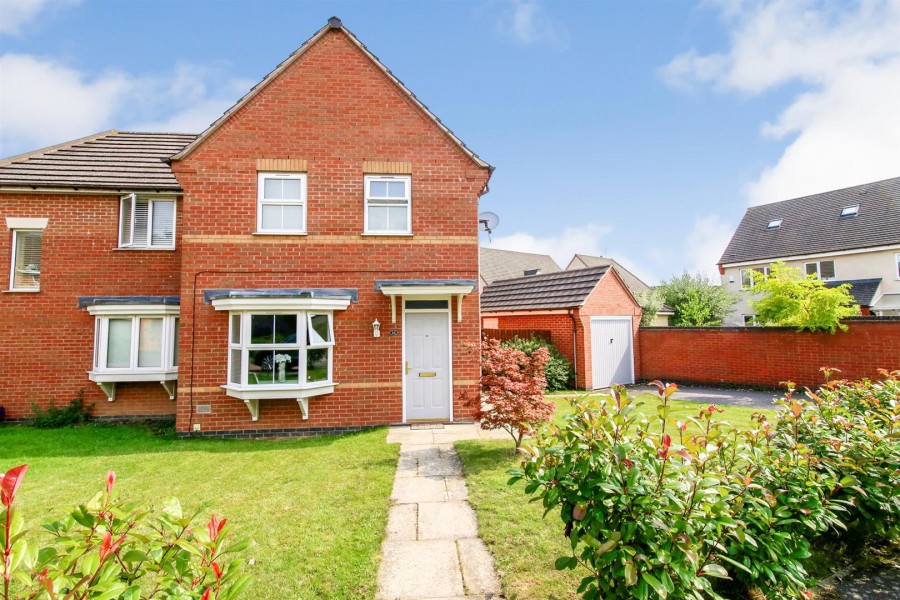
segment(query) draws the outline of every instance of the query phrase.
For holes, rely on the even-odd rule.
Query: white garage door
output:
[[[591,317],[591,334],[593,389],[607,388],[613,384],[621,384],[634,383],[633,354],[633,337],[632,320],[630,316]]]

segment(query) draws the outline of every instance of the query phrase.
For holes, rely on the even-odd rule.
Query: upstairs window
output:
[[[133,249],[175,249],[175,201],[171,199],[150,198],[131,194],[122,198],[120,204],[119,247]]]
[[[770,272],[770,267],[767,266],[755,269],[740,269],[741,281],[741,285],[742,289],[752,289],[757,281],[768,279]]]
[[[823,281],[830,281],[835,279],[835,268],[834,261],[821,261],[817,262],[805,263],[805,271],[807,275],[814,275],[819,279]]]
[[[10,286],[11,291],[39,291],[40,287],[42,236],[42,230],[13,230],[12,259]]]
[[[411,176],[366,176],[364,180],[365,196],[365,233],[370,234],[400,235],[412,233],[411,224]]]
[[[257,233],[284,234],[306,234],[306,212],[307,178],[306,174],[300,173],[259,173],[258,184]]]

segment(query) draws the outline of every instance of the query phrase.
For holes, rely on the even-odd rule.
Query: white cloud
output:
[[[2,18],[0,22],[0,34],[13,35],[21,35],[25,27],[33,22],[39,14],[48,10],[52,10],[79,4],[81,0],[0,0],[0,14]]]
[[[136,75],[118,71],[109,71],[96,75],[89,75],[51,58],[20,54],[0,54],[0,78],[4,83],[4,91],[0,99],[0,155],[19,153],[112,128],[139,130],[158,130],[188,132],[201,132],[251,86],[249,82],[228,76],[223,66],[202,66],[180,63],[170,73],[159,75]]]
[[[734,224],[728,223],[716,215],[707,215],[696,219],[690,231],[684,241],[682,262],[685,266],[685,270],[691,273],[705,273],[715,280],[719,278],[717,265],[734,232]]]
[[[546,43],[556,46],[564,45],[568,38],[568,32],[562,24],[551,17],[538,0],[513,0],[504,12],[499,23],[500,29],[522,44]]]
[[[717,2],[732,39],[728,51],[704,54],[692,49],[675,58],[661,70],[666,81],[675,86],[710,85],[721,91],[734,91],[744,95],[759,95],[787,85],[798,85],[800,90],[787,107],[770,123],[761,124],[761,135],[778,141],[794,135],[777,163],[765,169],[744,188],[750,204],[761,204],[900,175],[900,120],[896,116],[896,107],[900,105],[900,0],[869,0],[850,5],[809,0],[778,0],[769,2]]]

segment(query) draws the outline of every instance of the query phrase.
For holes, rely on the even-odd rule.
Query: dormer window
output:
[[[782,224],[783,219],[775,219],[768,222],[767,229],[775,229],[779,228]]]
[[[853,205],[851,206],[845,207],[841,210],[840,217],[845,218],[853,217],[857,215],[859,211],[859,205]]]
[[[534,268],[536,269],[525,269],[524,272],[524,276],[532,276],[540,274],[540,269],[538,268]]]

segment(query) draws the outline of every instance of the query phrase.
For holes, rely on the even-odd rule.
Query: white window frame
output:
[[[175,198],[170,196],[150,196],[132,193],[120,198],[119,212],[118,249],[141,250],[175,250],[175,245],[177,222],[177,203]],[[153,244],[152,238],[154,205],[161,202],[172,203],[172,244]],[[146,244],[135,245],[134,240],[135,214],[134,206],[138,200],[148,202],[147,235]],[[122,234],[125,202],[131,202],[132,206],[129,215],[129,237],[131,241],[127,243],[123,240]]]
[[[743,314],[743,326],[747,327],[756,326],[756,323],[752,322],[758,315],[753,315]]]
[[[412,235],[412,207],[411,190],[412,184],[410,175],[365,175],[364,180],[364,234],[369,235]],[[369,206],[396,207],[401,206],[397,200],[403,200],[406,204],[406,228],[402,230],[371,230],[369,224]],[[393,198],[391,202],[380,202],[380,198],[370,199],[370,183],[382,181],[390,182],[403,180],[406,184],[406,193],[404,198]]]
[[[41,264],[37,273],[27,273],[25,274],[36,275],[38,280],[36,286],[22,287],[16,287],[15,282],[17,269],[16,262],[17,251],[20,233],[38,233],[41,237],[41,249],[43,254],[43,229],[23,228],[12,229],[11,261],[9,285],[9,291],[18,292],[40,292],[40,286]]]
[[[749,285],[744,285],[744,274],[755,271],[762,274],[763,280],[767,280],[770,274],[770,266],[766,266],[764,267],[759,267],[740,269],[739,273],[740,277],[740,286],[742,290],[752,290],[755,286],[751,276]]]
[[[818,261],[808,262],[804,263],[803,272],[805,276],[809,274],[807,268],[810,265],[815,265],[816,269],[815,275],[819,280],[824,281],[833,281],[837,280],[837,272],[836,265],[835,261],[831,260],[827,260],[823,261]],[[834,276],[829,278],[821,278],[821,264],[824,262],[831,262],[834,266]]]
[[[896,253],[894,256],[895,260],[895,264],[894,277],[895,279],[900,280],[900,253]]]
[[[307,219],[307,173],[300,173],[258,172],[257,218],[256,233],[271,235],[306,235],[308,226]],[[266,205],[289,206],[301,206],[303,228],[299,229],[263,229],[263,207]],[[266,179],[284,179],[299,180],[301,189],[299,200],[269,199],[264,198],[265,183]]]
[[[334,386],[333,375],[334,340],[333,311],[327,310],[292,310],[288,311],[268,310],[248,310],[246,311],[230,311],[228,322],[228,346],[226,388],[235,391],[264,391],[268,390],[281,391],[302,390],[327,386]],[[298,383],[249,383],[249,353],[256,350],[289,351],[298,351]],[[297,342],[288,344],[282,343],[253,344],[251,340],[251,322],[253,316],[275,316],[278,315],[291,315],[297,318]],[[328,349],[328,364],[327,379],[307,383],[307,352],[315,349]],[[330,341],[323,343],[307,343],[308,331],[311,327],[311,319],[313,315],[328,315]],[[240,382],[232,382],[231,375],[233,367],[232,350],[240,352]],[[240,339],[236,343],[232,338],[232,320],[236,315],[240,318]]]
[[[178,366],[175,360],[178,327],[176,322],[178,318],[178,306],[160,306],[156,311],[148,309],[122,313],[111,313],[97,314],[95,321],[95,337],[93,367],[90,375],[105,375],[104,381],[154,381],[161,375],[177,373]],[[138,366],[140,319],[162,319],[162,333],[161,362],[160,366],[142,367]],[[110,319],[131,319],[131,343],[128,367],[107,367],[109,336],[109,323]],[[128,311],[123,305],[121,310]],[[123,376],[117,379],[116,375]]]

